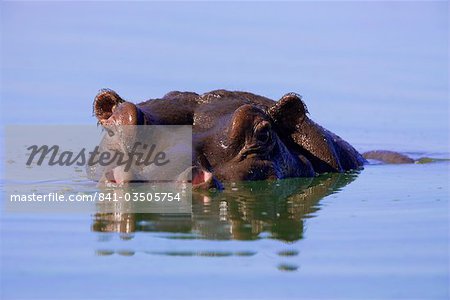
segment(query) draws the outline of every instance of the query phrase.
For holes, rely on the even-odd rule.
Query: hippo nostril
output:
[[[115,134],[113,130],[107,127],[104,127],[109,137],[113,137]]]
[[[113,170],[109,170],[109,171],[105,173],[105,178],[108,182],[112,182],[115,183],[116,181],[114,176],[114,172]]]

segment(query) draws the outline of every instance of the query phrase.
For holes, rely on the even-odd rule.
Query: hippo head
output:
[[[275,179],[293,177],[307,177],[314,176],[314,172],[310,163],[301,155],[291,148],[290,134],[306,115],[306,108],[297,94],[287,94],[269,108],[255,104],[245,104],[237,108],[230,116],[228,121],[214,129],[213,139],[206,142],[203,150],[211,164],[213,173],[219,180],[230,181]]]
[[[124,101],[119,95],[110,90],[102,90],[94,100],[94,113],[101,125],[107,129],[120,125],[140,125],[155,124],[162,125],[192,125],[193,140],[192,167],[186,176],[180,174],[181,178],[192,178],[193,186],[203,188],[220,187],[220,181],[231,181],[277,179],[292,177],[310,177],[315,175],[312,165],[301,153],[291,136],[306,119],[306,107],[300,97],[294,93],[286,94],[277,102],[258,96],[250,97],[248,93],[223,91],[215,94],[211,93],[207,94],[206,100],[197,94],[177,92],[177,97],[165,97],[136,104]],[[133,133],[127,131],[127,134],[122,134],[118,142],[109,142],[107,148],[119,146],[126,150],[134,138]],[[126,180],[133,181],[131,177]]]

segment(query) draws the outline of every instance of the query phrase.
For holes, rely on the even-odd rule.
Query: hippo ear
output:
[[[107,89],[102,89],[97,95],[94,100],[93,107],[93,113],[97,118],[100,124],[102,124],[113,115],[113,113],[120,103],[126,102],[114,91]]]
[[[97,117],[99,124],[106,126],[114,124],[117,125],[141,125],[148,124],[148,121],[141,110],[134,104],[130,102],[127,102],[120,97],[117,93],[111,90],[101,90],[97,95],[94,101],[93,110],[95,116]]]
[[[281,129],[292,131],[295,129],[298,124],[302,123],[308,113],[307,108],[303,101],[302,102],[301,96],[295,93],[288,93],[282,97],[279,101],[268,110],[269,115],[271,116],[275,124]]]

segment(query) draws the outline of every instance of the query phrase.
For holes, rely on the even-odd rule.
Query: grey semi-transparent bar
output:
[[[6,166],[4,172],[4,206],[6,211],[15,212],[98,212],[155,213],[190,213],[192,197],[191,173],[192,161],[192,126],[165,125],[127,126],[112,126],[106,129],[100,127],[87,125],[15,125],[5,127],[5,153]]]

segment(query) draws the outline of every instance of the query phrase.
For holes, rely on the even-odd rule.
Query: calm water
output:
[[[214,194],[195,194],[192,215],[112,214],[97,213],[92,215],[3,215],[2,228],[2,293],[5,298],[41,298],[48,299],[117,297],[201,299],[254,298],[393,298],[446,298],[448,294],[449,267],[448,252],[448,163],[402,166],[380,165],[369,166],[359,174],[328,175],[311,180],[303,179],[230,185],[225,192]]]
[[[110,86],[126,98],[137,101],[178,89],[202,92],[219,88],[246,90],[276,98],[292,90],[304,95],[312,118],[351,142],[359,150],[385,149],[401,151],[415,157],[450,158],[448,131],[448,3],[392,3],[218,3],[87,3],[1,2],[2,59],[1,96],[2,124],[92,124],[91,103],[98,89]],[[394,298],[447,299],[449,295],[449,162],[426,164],[396,165],[368,165],[360,173],[325,175],[314,179],[228,184],[224,193],[194,193],[192,214],[181,215],[103,213],[101,207],[93,214],[12,214],[1,211],[1,296],[6,299],[65,299],[136,298],[203,299]],[[56,187],[89,192],[97,190],[94,183],[83,180],[50,183]]]

